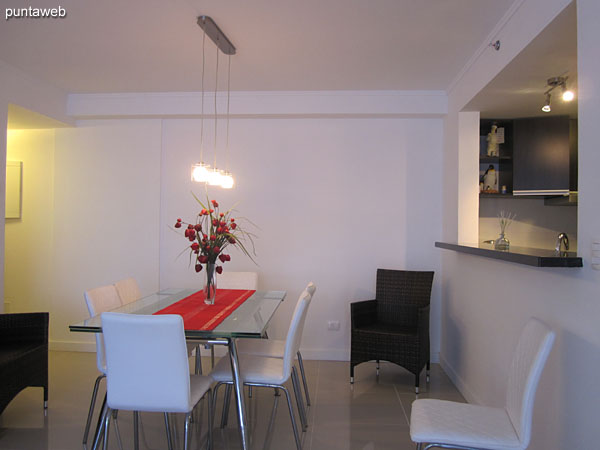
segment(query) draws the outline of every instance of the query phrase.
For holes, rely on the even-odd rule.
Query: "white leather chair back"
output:
[[[506,409],[516,432],[524,448],[528,446],[531,436],[531,425],[535,395],[540,377],[556,336],[547,325],[535,318],[530,318],[521,334],[510,366],[507,386]]]
[[[127,304],[139,299],[142,295],[137,282],[134,278],[131,277],[126,279],[119,281],[115,283],[115,287],[117,291],[121,301],[123,305]]]
[[[120,298],[114,285],[108,285],[89,290],[84,293],[84,296],[90,317],[109,311],[122,306]],[[99,371],[105,373],[106,367],[103,336],[102,333],[95,333],[97,360],[97,366]]]
[[[286,374],[291,373],[292,366],[295,356],[299,349],[306,315],[311,299],[310,293],[305,290],[300,296],[295,308],[286,339],[283,360],[284,364],[283,369],[283,373]]]
[[[102,313],[102,325],[106,349],[107,375],[107,403],[110,408],[139,411],[160,412],[189,412],[193,407],[190,396],[190,384],[188,360],[182,316],[176,315],[140,315],[113,313]]]
[[[258,287],[258,273],[254,272],[230,272],[224,271],[223,273],[217,276],[217,289],[233,289],[256,290]]]

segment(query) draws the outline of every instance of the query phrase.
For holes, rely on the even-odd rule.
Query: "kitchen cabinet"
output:
[[[483,181],[484,174],[491,165],[497,173],[497,187],[496,191],[485,191],[480,194],[483,197],[489,196],[493,197],[502,195],[502,187],[506,185],[506,194],[511,194],[513,189],[513,177],[512,173],[513,169],[513,125],[512,120],[498,120],[482,119],[480,122],[480,181]],[[487,156],[487,137],[491,130],[493,124],[497,126],[497,135],[499,135],[498,152],[498,156]]]
[[[514,142],[513,155],[513,195],[568,195],[570,191],[577,191],[577,121],[571,119],[567,116],[544,117],[517,119],[513,121]]]

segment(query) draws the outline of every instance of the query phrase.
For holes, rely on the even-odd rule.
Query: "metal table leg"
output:
[[[244,450],[248,450],[249,448],[248,431],[246,426],[245,407],[243,381],[240,376],[238,356],[235,340],[234,338],[228,338],[228,346],[232,372],[234,393],[235,394],[238,420],[240,430],[241,444],[242,442],[241,448]]]

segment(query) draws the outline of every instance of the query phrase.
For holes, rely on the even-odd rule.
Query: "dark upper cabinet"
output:
[[[577,191],[577,122],[566,116],[554,116],[552,117],[515,119],[513,123],[514,142],[513,153],[513,195],[554,195],[567,194],[571,191]]]

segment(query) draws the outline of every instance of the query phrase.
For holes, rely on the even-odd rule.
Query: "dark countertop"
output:
[[[503,251],[494,249],[492,244],[461,244],[441,242],[435,242],[436,247],[479,256],[533,266],[540,267],[583,267],[583,260],[574,252],[562,252],[558,255],[552,250],[511,246],[509,250]]]

